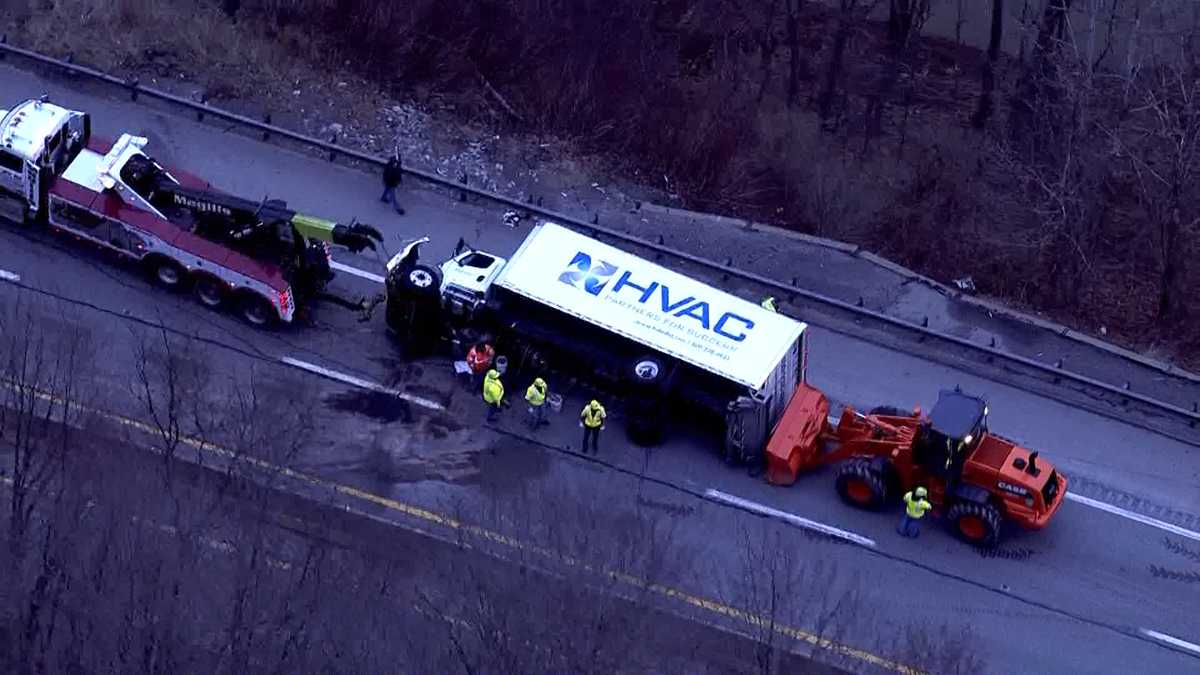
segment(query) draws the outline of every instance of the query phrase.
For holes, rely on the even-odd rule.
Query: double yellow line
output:
[[[206,452],[236,462],[242,462],[259,469],[318,487],[428,523],[504,546],[523,553],[528,553],[698,609],[713,615],[727,618],[761,631],[766,631],[885,670],[906,675],[925,675],[921,670],[857,648],[834,641],[746,610],[631,575],[595,567],[585,561],[491,530],[439,513],[346,485],[330,481],[256,458],[196,438],[184,436],[180,442],[202,453]],[[70,407],[131,429],[154,436],[159,434],[159,430],[147,423],[107,411],[71,402]],[[53,394],[9,380],[0,380],[0,387],[21,391],[60,406],[67,406],[68,402]],[[702,621],[719,630],[732,630],[728,627]],[[353,514],[370,517],[367,513],[349,509]],[[469,548],[469,544],[459,540],[453,543]],[[400,522],[390,521],[393,525],[404,527]]]

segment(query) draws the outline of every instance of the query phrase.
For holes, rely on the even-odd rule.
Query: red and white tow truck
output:
[[[170,289],[191,288],[199,302],[211,308],[231,306],[246,320],[256,326],[292,322],[297,306],[319,297],[355,306],[324,291],[332,277],[330,242],[356,250],[373,247],[383,236],[369,225],[339,223],[298,213],[279,200],[250,201],[216,190],[204,180],[175,169],[168,170],[143,152],[147,139],[123,133],[114,144],[92,136],[90,115],[52,104],[45,98],[26,100],[9,110],[0,110],[0,214],[19,222],[40,224],[143,264],[155,282]]]

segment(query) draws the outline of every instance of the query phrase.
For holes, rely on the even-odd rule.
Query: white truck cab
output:
[[[507,262],[505,258],[485,252],[472,249],[460,244],[458,253],[438,266],[440,281],[438,291],[442,306],[453,315],[468,315],[487,302],[492,285],[502,272]],[[420,244],[428,243],[429,237],[423,237],[409,243],[387,263],[387,269],[390,273],[408,257],[415,261]],[[408,282],[418,288],[428,288],[438,282],[434,274],[421,267],[413,267],[408,274]]]
[[[35,213],[44,206],[44,187],[68,165],[86,144],[90,135],[90,117],[85,113],[74,111],[49,103],[48,98],[44,96],[38,99],[29,99],[8,110],[0,110],[0,196],[8,195],[24,202],[23,207]]]

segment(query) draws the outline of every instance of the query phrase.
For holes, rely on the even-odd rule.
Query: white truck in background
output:
[[[509,368],[530,378],[551,372],[564,373],[603,387],[623,401],[630,438],[643,446],[662,442],[668,419],[682,411],[690,423],[709,422],[723,431],[722,455],[730,462],[756,462],[795,389],[805,380],[806,325],[559,225],[546,222],[535,227],[510,259],[464,247],[460,240],[455,256],[435,267],[417,262],[423,238],[409,244],[387,264],[387,324],[409,351],[426,352],[451,344],[460,356],[481,336],[487,336],[509,360]]]

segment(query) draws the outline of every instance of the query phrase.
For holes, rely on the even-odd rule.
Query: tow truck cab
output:
[[[28,220],[31,214],[44,219],[48,188],[52,179],[63,171],[87,145],[91,132],[90,115],[48,103],[48,98],[44,96],[38,99],[29,99],[8,110],[0,110],[0,214],[19,221]]]

